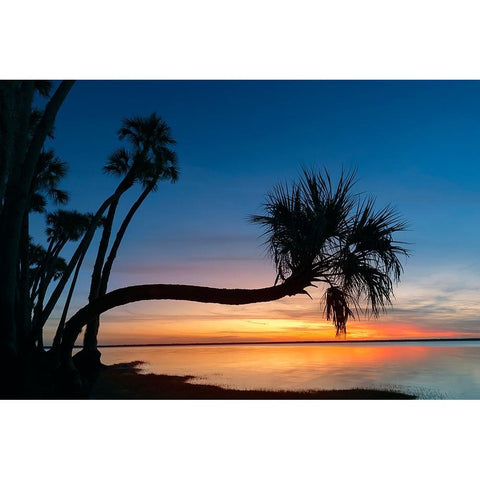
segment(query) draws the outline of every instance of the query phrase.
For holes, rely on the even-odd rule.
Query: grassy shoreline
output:
[[[294,391],[242,390],[228,389],[216,386],[193,384],[186,382],[194,376],[180,376],[149,374],[141,374],[139,367],[142,362],[133,362],[110,365],[102,368],[91,392],[91,399],[313,399],[416,399],[414,395],[388,390],[362,389],[334,390],[319,390],[298,392]]]

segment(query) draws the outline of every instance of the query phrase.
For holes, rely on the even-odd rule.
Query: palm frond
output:
[[[60,209],[47,215],[47,225],[46,232],[48,240],[64,241],[78,241],[91,224],[93,217],[91,213],[85,214],[81,213],[75,210],[70,211]]]
[[[176,143],[171,134],[171,129],[162,119],[158,114],[154,113],[146,117],[137,116],[129,118],[125,118],[122,122],[122,125],[118,132],[119,140],[127,139],[135,148],[142,149],[149,149],[154,145],[153,142],[160,142],[165,145],[172,145]]]
[[[47,150],[40,153],[36,168],[35,175],[31,182],[30,197],[31,200],[30,211],[43,212],[46,206],[46,197],[48,197],[56,203],[63,204],[68,201],[68,192],[58,189],[58,185],[65,176],[67,171],[67,164],[54,155],[53,150]]]
[[[346,328],[349,317],[354,318],[354,315],[352,311],[349,307],[349,303],[355,303],[355,300],[347,293],[338,287],[336,286],[331,286],[326,291],[324,295],[325,308],[324,310],[326,314],[327,321],[332,321],[336,329],[336,335],[346,334]]]
[[[407,225],[390,205],[377,211],[373,198],[363,199],[351,192],[355,183],[355,171],[348,173],[342,172],[335,186],[326,170],[318,171],[303,169],[301,179],[290,186],[283,184],[277,185],[267,196],[263,215],[253,215],[249,218],[252,223],[259,224],[263,229],[264,244],[276,267],[276,283],[280,280],[284,281],[291,276],[302,276],[307,283],[324,282],[330,286],[327,292],[327,318],[333,318],[338,333],[345,332],[348,318],[353,316],[350,306],[356,309],[362,304],[366,313],[378,314],[391,304],[394,283],[399,281],[402,270],[400,256],[408,255],[408,251],[393,236],[405,230]]]
[[[69,195],[66,191],[54,188],[50,190],[49,195],[56,204],[64,204],[68,203],[69,199]]]
[[[123,148],[119,148],[112,153],[109,157],[106,164],[103,168],[104,173],[112,174],[118,176],[124,175],[128,172],[131,167],[132,163],[132,158],[131,154],[127,149]]]

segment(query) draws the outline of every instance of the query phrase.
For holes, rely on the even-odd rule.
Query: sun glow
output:
[[[464,338],[476,336],[454,329],[443,329],[415,326],[410,323],[392,323],[385,320],[355,321],[349,322],[347,336],[337,336],[331,323],[319,320],[300,320],[258,317],[243,319],[226,317],[222,319],[190,318],[142,318],[140,314],[133,322],[117,321],[113,318],[103,322],[100,331],[100,344],[173,343],[202,343],[217,342],[221,343],[238,342],[286,342],[364,340],[442,338]]]
[[[99,336],[100,344],[188,343],[231,342],[274,342],[403,339],[448,338],[465,338],[480,337],[480,308],[477,302],[478,283],[474,277],[468,279],[473,288],[460,294],[450,288],[459,279],[446,276],[439,271],[433,277],[433,284],[411,280],[398,286],[394,307],[376,319],[362,318],[350,320],[347,326],[347,336],[336,337],[334,326],[325,320],[321,289],[310,289],[313,300],[304,295],[286,298],[275,302],[238,306],[231,306],[178,301],[158,301],[140,302],[116,308],[102,315]],[[217,284],[232,287],[244,286],[251,288],[267,285],[272,281],[269,275],[253,275],[255,269],[248,274],[240,268],[240,276],[234,283],[223,267],[218,270]],[[46,326],[45,341],[50,343],[56,328],[56,322]],[[184,283],[212,284],[204,279],[193,278],[189,281],[182,277],[174,280]],[[252,275],[257,279],[251,282]]]

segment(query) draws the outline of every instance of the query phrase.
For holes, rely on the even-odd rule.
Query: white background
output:
[[[0,78],[159,79],[480,79],[478,13],[474,1],[303,1],[144,1],[18,1],[2,5]],[[478,478],[477,441],[480,402],[476,401],[117,401],[1,401],[0,406],[1,433],[0,438],[1,466],[6,478],[69,479],[101,478],[234,479],[353,478],[357,479]]]

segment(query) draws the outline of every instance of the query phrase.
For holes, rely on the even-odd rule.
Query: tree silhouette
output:
[[[374,201],[370,198],[365,199],[353,194],[354,174],[342,174],[335,189],[327,172],[304,171],[302,178],[291,186],[279,185],[268,196],[264,206],[266,215],[253,215],[251,221],[265,228],[266,245],[277,270],[274,286],[260,289],[225,289],[186,285],[155,284],[131,286],[115,290],[96,299],[81,309],[66,323],[61,345],[64,367],[72,369],[71,354],[74,343],[81,329],[98,315],[112,308],[136,301],[158,299],[183,300],[234,305],[273,301],[288,296],[307,293],[307,288],[321,282],[326,284],[325,307],[327,319],[333,321],[338,333],[345,332],[348,319],[354,310],[377,315],[391,303],[394,283],[399,280],[402,269],[399,256],[409,253],[392,237],[395,233],[405,230],[406,226],[393,209],[388,206],[378,211],[374,210]]]
[[[24,214],[21,230],[19,258],[20,262],[18,277],[17,294],[18,298],[16,312],[19,342],[23,345],[27,341],[31,325],[31,316],[33,305],[30,290],[32,284],[29,254],[31,250],[30,246],[29,223],[31,213],[45,213],[48,199],[57,204],[65,204],[68,200],[68,195],[65,191],[58,188],[61,181],[65,176],[67,170],[66,163],[57,158],[52,149],[40,153],[29,191],[29,208]],[[36,117],[33,122],[32,129],[41,116],[41,112],[36,110],[32,116]]]
[[[0,360],[11,366],[8,382],[15,382],[19,345],[17,334],[23,318],[19,304],[19,280],[18,275],[22,241],[22,224],[30,206],[29,194],[39,158],[45,140],[52,130],[56,115],[73,85],[74,81],[62,81],[50,97],[51,83],[47,81],[15,81],[0,81],[0,258],[2,273],[0,280],[0,310],[2,314],[0,320]],[[36,93],[49,98],[37,121],[32,119],[34,97]]]
[[[62,258],[64,266],[59,274],[56,267],[61,252],[67,242],[74,241],[78,241],[89,226],[92,220],[92,214],[83,214],[75,210],[71,211],[61,209],[47,215],[47,226],[46,230],[48,245],[44,258],[33,279],[30,296],[35,303],[32,321],[36,324],[42,316],[44,308],[44,302],[46,293],[51,281],[60,279],[65,273],[67,265]],[[42,328],[35,335],[34,340],[38,340],[41,348],[43,346],[42,339]]]
[[[277,270],[277,281],[292,276],[308,276],[313,283],[322,282],[328,285],[325,295],[325,307],[328,320],[333,320],[338,333],[345,333],[348,318],[353,316],[352,308],[358,311],[361,299],[365,302],[365,314],[369,309],[375,316],[390,302],[393,291],[393,283],[399,280],[402,269],[398,256],[407,254],[407,250],[393,240],[392,234],[405,229],[406,225],[390,207],[375,212],[373,198],[361,199],[351,193],[354,182],[354,173],[347,175],[342,174],[336,188],[333,188],[328,172],[320,173],[304,170],[302,179],[291,187],[279,184],[269,196],[265,205],[266,215],[251,217],[251,221],[265,227],[266,244]]]
[[[89,303],[106,293],[110,272],[121,242],[128,226],[135,213],[150,192],[156,189],[159,181],[164,180],[176,181],[178,174],[176,154],[168,147],[176,143],[172,137],[170,127],[154,112],[146,117],[137,117],[124,119],[118,132],[120,140],[127,139],[130,149],[120,148],[111,155],[105,168],[104,172],[125,178],[129,175],[133,175],[135,183],[140,183],[143,188],[142,192],[130,209],[122,223],[106,260],[107,252],[114,219],[120,196],[110,205],[105,221],[92,275],[89,297]],[[84,340],[84,349],[80,354],[80,359],[89,357],[91,362],[98,363],[100,355],[97,349],[97,338],[99,326],[99,315],[87,325]]]
[[[67,296],[62,313],[52,344],[52,347],[49,352],[50,352],[52,356],[56,356],[57,354],[61,339],[69,308],[80,270],[82,266],[86,251],[79,257],[75,270]],[[93,220],[93,214],[86,214],[83,223],[83,227],[81,231],[79,231],[79,236],[85,233]],[[103,224],[103,220],[99,225]]]

